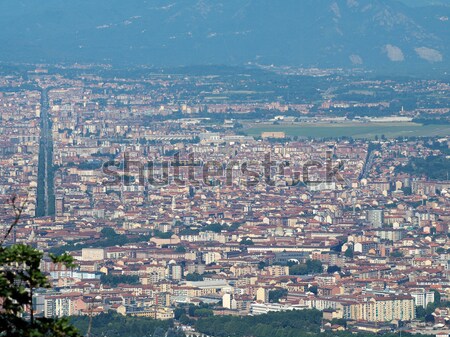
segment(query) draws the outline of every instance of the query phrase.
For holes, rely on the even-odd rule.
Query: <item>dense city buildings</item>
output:
[[[8,244],[25,242],[46,253],[40,267],[53,283],[51,289],[39,289],[34,295],[34,315],[49,317],[93,315],[108,311],[163,320],[180,319],[176,309],[190,307],[189,318],[213,315],[252,315],[293,310],[318,309],[334,329],[344,320],[365,331],[377,330],[383,322],[411,332],[427,331],[426,324],[447,323],[450,299],[450,190],[449,83],[437,80],[372,79],[361,72],[345,74],[340,69],[305,75],[298,68],[251,71],[242,68],[236,75],[148,72],[138,74],[116,74],[107,67],[42,67],[0,76],[0,157],[1,222],[5,231],[15,218],[9,200],[26,205],[19,223],[8,238]],[[67,252],[75,258],[77,267],[71,269],[50,261],[49,254]]]

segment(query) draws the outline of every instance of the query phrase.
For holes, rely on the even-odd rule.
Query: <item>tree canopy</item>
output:
[[[318,260],[307,260],[306,263],[296,264],[291,265],[289,268],[290,275],[301,275],[314,274],[321,273],[323,272],[323,268],[322,263]]]
[[[32,308],[33,306],[33,294],[36,289],[41,288],[50,288],[50,284],[46,276],[39,269],[40,263],[43,257],[43,253],[30,246],[22,244],[17,244],[7,247],[0,247],[0,263],[1,267],[0,278],[0,298],[2,302],[2,311],[0,314],[0,325],[2,329],[0,336],[17,337],[31,336],[36,337],[44,336],[47,337],[59,336],[70,337],[76,337],[80,336],[77,330],[64,318],[35,318]],[[73,267],[73,258],[68,255],[63,255],[59,256],[51,255],[50,257],[54,263],[61,263],[69,267]]]
[[[33,310],[33,294],[37,288],[50,288],[51,286],[46,276],[40,269],[40,264],[45,254],[29,245],[21,244],[6,245],[9,234],[18,223],[25,205],[26,201],[20,206],[16,205],[16,197],[11,197],[10,204],[15,214],[15,219],[0,242],[0,301],[1,305],[0,318],[0,336],[17,337],[76,337],[80,336],[76,328],[72,326],[66,318],[35,318]],[[57,256],[49,253],[49,257],[53,263],[63,265],[67,268],[74,268],[74,260],[72,256],[65,254]]]

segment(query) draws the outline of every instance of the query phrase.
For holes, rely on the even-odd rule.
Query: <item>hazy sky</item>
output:
[[[214,64],[239,65],[250,63],[323,67],[350,67],[385,68],[389,66],[396,70],[401,66],[410,70],[422,66],[426,69],[440,67],[448,69],[450,62],[450,20],[450,0],[399,0],[413,8],[391,5],[398,2],[391,0],[301,0],[101,0],[74,0],[70,1],[52,0],[0,0],[0,62],[63,63],[108,63],[128,66],[138,64],[166,67],[184,65]],[[445,4],[446,8],[431,7],[426,10],[414,6],[438,4]],[[376,6],[353,6],[353,2],[367,5],[375,2]]]
[[[399,0],[401,1],[408,5],[412,5],[415,6],[419,5],[437,4],[441,4],[450,5],[450,0]]]

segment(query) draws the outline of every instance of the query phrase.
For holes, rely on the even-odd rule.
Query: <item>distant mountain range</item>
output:
[[[450,6],[448,0],[225,0],[47,0],[6,0],[0,2],[0,62],[89,62],[128,65],[172,66],[213,64],[236,65],[251,63],[284,65],[330,67],[358,67],[376,69],[450,69]]]

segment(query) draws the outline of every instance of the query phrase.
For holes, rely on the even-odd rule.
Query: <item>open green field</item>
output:
[[[392,138],[404,136],[422,137],[441,136],[448,136],[450,133],[450,125],[424,125],[406,122],[404,123],[342,123],[332,124],[318,123],[314,124],[310,123],[301,123],[284,125],[261,124],[256,126],[252,126],[244,131],[249,135],[254,136],[261,136],[261,132],[285,132],[287,136],[310,137],[320,138],[333,137],[339,137],[346,136],[356,138],[367,138],[372,139],[376,136],[380,137],[383,135],[388,138]]]

